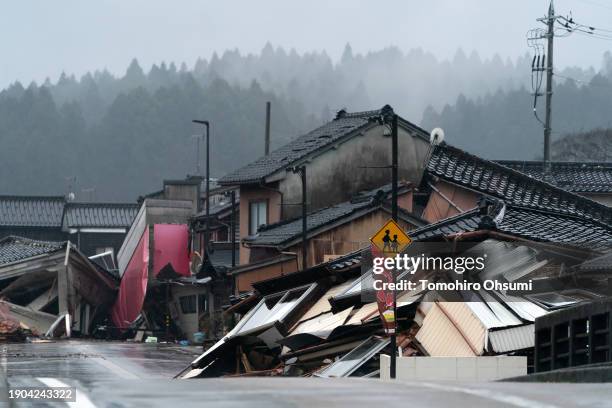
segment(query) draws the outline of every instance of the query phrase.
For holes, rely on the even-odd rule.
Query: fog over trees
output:
[[[144,70],[134,59],[123,77],[116,77],[104,70],[86,74],[81,79],[65,73],[58,80],[26,85],[15,83],[0,93],[0,160],[4,165],[5,176],[0,179],[0,192],[4,194],[62,194],[67,192],[68,178],[77,176],[75,191],[80,199],[129,200],[160,188],[163,179],[184,177],[195,172],[195,142],[191,135],[202,131],[190,123],[193,118],[209,119],[212,123],[211,136],[213,176],[219,176],[263,154],[265,101],[272,101],[272,144],[274,148],[330,119],[340,107],[352,110],[375,109],[389,102],[402,117],[428,128],[444,127],[449,142],[487,157],[523,159],[535,159],[541,150],[542,128],[533,116],[530,77],[531,58],[527,54],[513,62],[498,56],[483,60],[476,53],[459,50],[452,60],[440,60],[420,48],[405,52],[392,47],[363,55],[353,53],[348,44],[339,62],[333,61],[324,51],[300,54],[267,44],[259,54],[245,55],[234,49],[199,61],[191,67],[178,63],[160,63]],[[557,138],[566,133],[611,127],[612,97],[612,58],[606,53],[601,68],[566,68],[557,76],[553,104],[553,129]]]

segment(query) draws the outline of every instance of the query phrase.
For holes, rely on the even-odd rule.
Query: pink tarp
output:
[[[134,321],[141,312],[146,293],[148,276],[149,246],[149,233],[148,228],[146,228],[134,252],[122,277],[118,296],[112,310],[112,319],[115,325],[120,328],[126,328]]]
[[[153,274],[156,278],[160,270],[170,264],[176,273],[183,276],[190,276],[191,274],[189,267],[189,252],[188,241],[189,233],[188,226],[184,224],[155,224],[153,235],[154,239]]]

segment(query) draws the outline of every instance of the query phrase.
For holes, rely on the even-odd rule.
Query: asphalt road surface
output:
[[[182,380],[172,380],[173,376],[188,364],[198,352],[196,348],[162,345],[71,341],[39,344],[14,344],[1,346],[0,363],[4,377],[0,385],[0,405],[19,407],[147,407],[183,408],[192,406],[205,407],[309,407],[391,407],[398,406],[421,407],[510,407],[536,408],[561,407],[612,407],[612,386],[608,384],[542,384],[526,383],[386,382],[374,379],[263,378],[237,378]],[[72,386],[77,388],[77,402],[9,401],[7,390],[22,387]]]

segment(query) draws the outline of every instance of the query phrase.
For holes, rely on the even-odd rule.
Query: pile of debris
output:
[[[10,236],[0,240],[0,284],[2,331],[6,339],[22,339],[31,334],[46,335],[54,335],[60,333],[69,337],[72,332],[77,332],[82,335],[89,335],[96,322],[107,315],[111,303],[115,297],[117,282],[115,277],[103,268],[95,264],[68,242],[59,242],[39,241],[21,237]],[[60,326],[60,322],[67,323]]]
[[[38,334],[32,332],[28,326],[11,317],[9,306],[6,302],[0,300],[0,342],[25,342],[28,337],[36,336]]]

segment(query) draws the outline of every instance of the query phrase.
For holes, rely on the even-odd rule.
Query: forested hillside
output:
[[[129,200],[160,188],[162,179],[181,178],[195,171],[195,142],[192,135],[201,131],[190,122],[193,118],[209,119],[212,124],[212,176],[218,176],[262,155],[263,147],[265,101],[272,101],[272,142],[273,148],[333,117],[335,111],[341,108],[356,110],[378,108],[389,102],[403,116],[428,128],[441,125],[447,132],[449,141],[490,157],[507,158],[529,158],[539,152],[541,129],[530,112],[531,98],[527,89],[530,59],[527,55],[514,62],[500,58],[482,59],[475,53],[467,55],[460,49],[452,60],[440,60],[420,49],[403,52],[393,47],[363,55],[355,54],[348,45],[339,61],[334,61],[324,52],[300,54],[267,44],[260,54],[245,55],[232,51],[199,60],[191,68],[184,64],[160,63],[144,70],[134,59],[123,75],[115,76],[106,71],[97,71],[78,78],[68,74],[41,84],[14,84],[0,92],[0,157],[4,170],[0,183],[0,194],[66,194],[71,177],[76,177],[75,191],[80,199]],[[562,72],[589,84],[581,87],[570,81],[560,84],[555,94],[554,122],[556,132],[607,126],[611,105],[609,75],[596,75],[594,69],[573,68]]]
[[[596,129],[582,133],[570,134],[556,141],[552,145],[552,156],[553,160],[568,161],[584,161],[607,162],[612,161],[612,129]]]
[[[422,124],[425,128],[442,127],[446,132],[446,138],[448,142],[485,157],[499,159],[534,159],[541,158],[543,154],[543,127],[533,114],[533,97],[530,89],[523,87],[513,90],[501,90],[471,99],[461,94],[453,105],[447,105],[439,111],[429,106],[424,112]],[[589,80],[582,80],[564,75],[555,77],[552,107],[552,137],[554,141],[568,134],[582,133],[594,129],[612,127],[612,56],[605,54],[603,69]],[[537,107],[538,117],[544,119],[544,98],[540,96]],[[593,154],[599,154],[592,147],[582,149],[581,156],[583,160],[590,159],[583,154],[589,150]],[[575,143],[582,143],[580,135],[570,139]],[[588,138],[583,143],[591,143]]]

